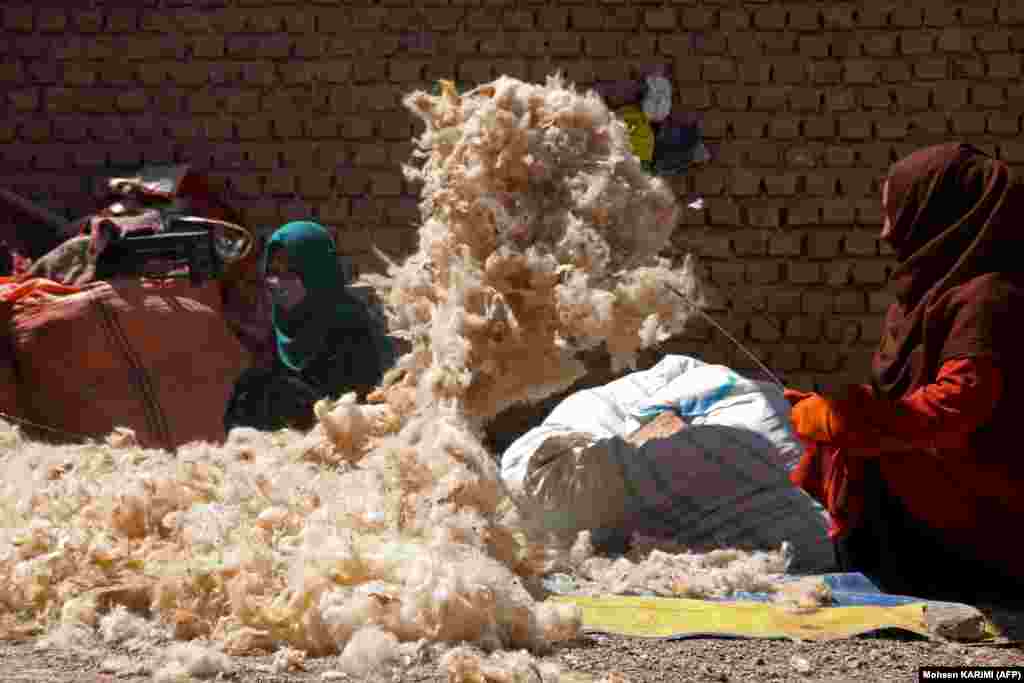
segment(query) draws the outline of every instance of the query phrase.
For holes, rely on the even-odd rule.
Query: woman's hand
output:
[[[803,440],[819,443],[833,443],[845,432],[845,422],[833,402],[818,394],[812,394],[798,401],[791,410],[791,420],[795,431]]]

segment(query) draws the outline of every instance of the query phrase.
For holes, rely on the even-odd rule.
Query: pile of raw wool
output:
[[[555,78],[540,86],[504,78],[460,97],[449,88],[438,98],[414,92],[406,104],[426,120],[422,169],[408,172],[424,180],[420,250],[383,282],[393,326],[413,343],[369,405],[358,404],[352,395],[316,406],[319,425],[307,434],[236,429],[224,445],[192,444],[173,454],[139,448],[129,432],[117,431],[101,444],[54,446],[25,440],[16,429],[0,423],[0,627],[8,633],[49,632],[44,645],[82,647],[121,642],[166,663],[156,678],[175,681],[230,666],[226,655],[278,650],[282,668],[302,666],[303,657],[338,653],[345,670],[356,675],[384,665],[401,666],[426,652],[466,643],[482,652],[541,651],[578,635],[581,616],[574,606],[539,601],[541,575],[572,570],[593,555],[584,540],[568,549],[524,530],[506,496],[493,457],[480,442],[480,425],[510,402],[540,398],[573,382],[582,372],[573,351],[604,341],[620,361],[684,324],[687,308],[664,293],[663,282],[698,297],[692,273],[655,260],[681,211],[668,188],[643,173],[628,147],[625,130],[595,95],[578,93]],[[479,671],[522,668],[525,657],[488,657],[462,648],[443,660],[454,680],[479,680]],[[174,639],[208,644],[164,653],[156,645]],[[711,591],[742,587],[717,582]]]

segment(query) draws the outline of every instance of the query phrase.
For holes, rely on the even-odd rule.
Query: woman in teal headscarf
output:
[[[348,291],[332,238],[323,227],[313,222],[290,222],[276,231],[267,243],[264,254],[263,273],[271,297],[273,330],[276,350],[275,361],[271,367],[250,369],[238,380],[225,417],[225,428],[246,426],[267,430],[289,427],[305,429],[313,424],[312,404],[327,396],[335,397],[354,391],[362,397],[376,386],[393,359],[393,350],[381,323],[374,319],[366,304]]]

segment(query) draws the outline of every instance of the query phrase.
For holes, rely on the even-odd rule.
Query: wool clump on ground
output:
[[[317,426],[309,433],[234,430],[225,445],[190,444],[175,454],[142,448],[122,429],[104,443],[56,446],[30,441],[5,423],[0,435],[4,479],[0,485],[0,629],[24,629],[26,621],[54,631],[53,643],[87,646],[91,638],[110,642],[206,639],[217,652],[174,650],[157,676],[163,681],[222,671],[229,665],[219,657],[289,649],[280,666],[301,666],[300,652],[315,656],[341,654],[343,668],[356,674],[401,660],[402,648],[421,642],[473,645],[481,655],[455,650],[444,661],[454,680],[472,680],[485,670],[533,671],[528,654],[488,655],[500,651],[539,653],[580,633],[579,608],[538,603],[542,574],[595,562],[586,545],[568,548],[523,525],[503,487],[494,458],[481,443],[483,425],[513,403],[538,400],[570,386],[586,372],[577,353],[603,344],[619,369],[633,365],[638,351],[681,331],[701,294],[692,260],[674,264],[659,258],[683,211],[667,184],[645,173],[631,152],[624,125],[594,93],[580,93],[556,76],[539,85],[504,77],[460,95],[447,83],[438,97],[415,91],[404,102],[425,124],[408,177],[423,184],[418,251],[382,276],[367,278],[385,300],[391,329],[411,345],[365,405],[348,396],[316,405]],[[700,575],[700,563],[657,557],[650,579],[660,585],[685,569]],[[716,594],[744,588],[711,573],[703,586],[694,578],[688,592]],[[142,600],[154,617],[148,625],[116,605]],[[613,583],[612,568],[589,567],[600,582]],[[665,294],[665,284],[687,294],[689,303]],[[750,567],[776,569],[753,557]]]

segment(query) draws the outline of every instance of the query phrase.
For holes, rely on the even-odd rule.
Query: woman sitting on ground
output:
[[[981,588],[1009,598],[1024,586],[1024,553],[1012,534],[1024,521],[1024,459],[1018,446],[1024,405],[1024,248],[1024,185],[1007,165],[968,145],[948,144],[923,149],[894,164],[883,188],[884,226],[880,237],[895,249],[898,265],[890,280],[896,300],[888,312],[870,386],[854,386],[835,398],[789,391],[794,426],[808,447],[792,479],[828,507],[833,519],[832,535],[841,570],[862,572],[888,592],[959,599],[982,598]]]
[[[393,360],[393,350],[382,324],[373,318],[366,304],[354,296],[347,288],[332,238],[322,226],[312,222],[292,222],[274,232],[266,246],[263,267],[265,280],[271,297],[275,356],[271,367],[250,368],[238,381],[226,411],[225,426],[229,432],[234,427],[245,426],[265,430],[285,428],[308,429],[314,423],[313,404],[320,399],[355,392],[362,398],[377,385]]]

